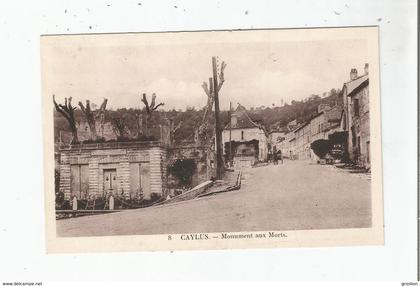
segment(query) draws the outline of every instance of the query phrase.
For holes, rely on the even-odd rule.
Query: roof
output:
[[[314,115],[310,118],[310,120],[314,119],[321,115],[325,113],[326,112],[322,111]]]
[[[304,123],[293,131],[294,132],[296,133],[298,131],[306,126],[310,124],[310,121],[308,121]]]
[[[369,75],[367,74],[360,76],[355,79],[345,83],[344,84],[347,90],[347,96],[351,96],[354,91],[364,83],[369,80]]]
[[[257,124],[254,121],[247,112],[245,107],[238,103],[236,110],[232,113],[232,117],[236,116],[236,123],[232,125],[232,129],[239,129],[254,128],[258,128]],[[230,127],[230,123],[228,123],[225,127],[225,129],[229,129]]]
[[[289,129],[285,126],[281,127],[278,127],[274,129],[269,132],[270,134],[273,133],[288,133],[289,131]]]

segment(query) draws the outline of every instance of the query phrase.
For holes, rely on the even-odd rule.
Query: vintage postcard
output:
[[[49,253],[60,252],[136,251],[369,245],[383,245],[383,220],[378,27],[347,27],[342,28],[290,29],[74,35],[46,35],[41,37],[47,248]]]

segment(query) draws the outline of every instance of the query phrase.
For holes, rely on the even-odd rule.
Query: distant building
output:
[[[296,139],[295,148],[295,155],[297,159],[302,160],[310,160],[312,156],[310,145],[312,141],[311,140],[311,126],[310,121],[308,121],[293,131],[295,135],[295,141]]]
[[[371,160],[370,145],[369,84],[369,79],[368,64],[365,64],[365,73],[359,77],[356,69],[351,69],[350,76],[350,81],[344,83],[341,94],[343,99],[343,105],[338,105],[331,107],[325,103],[318,106],[318,113],[313,116],[310,120],[296,127],[296,121],[292,121],[288,123],[287,128],[292,131],[284,134],[285,139],[278,145],[285,157],[302,160],[316,160],[320,159],[314,153],[311,148],[311,143],[320,140],[329,140],[333,147],[333,152],[340,155],[342,159],[347,160],[347,159],[361,167],[369,169]]]
[[[341,127],[348,133],[347,148],[350,161],[351,161],[362,167],[370,168],[370,133],[369,98],[369,79],[368,64],[365,64],[365,73],[359,77],[356,69],[352,69],[350,73],[350,81],[343,84],[343,114],[341,122]]]
[[[295,148],[296,140],[295,134],[292,130],[291,132],[287,132],[285,135],[285,139],[280,142],[277,146],[277,150],[281,150],[283,158],[293,159],[296,159],[296,152]]]
[[[320,140],[330,140],[330,135],[336,132],[341,132],[340,126],[341,112],[342,114],[341,106],[330,107],[326,108],[324,106],[317,109],[322,111],[310,119],[311,131],[310,139],[311,143]],[[311,154],[310,158],[314,160],[318,160],[319,159],[311,149]]]
[[[263,130],[258,127],[258,123],[253,120],[247,112],[245,107],[239,104],[231,116],[231,127],[229,122],[225,127],[222,133],[222,139],[223,153],[226,159],[229,155],[230,149],[232,152],[231,157],[235,166],[250,166],[254,164],[258,161],[263,161],[267,160],[268,154],[268,150],[267,146],[268,140]]]
[[[288,131],[288,129],[286,128],[278,128],[275,130],[273,130],[269,132],[269,136],[268,141],[271,147],[271,151],[274,152],[275,152],[282,149],[280,149],[280,145],[286,138],[286,134]]]
[[[293,119],[295,120],[289,122],[287,125],[288,130],[291,131],[292,131],[297,128],[298,124],[296,119]]]
[[[277,148],[281,150],[284,157],[286,158],[302,160],[317,160],[319,159],[314,153],[311,148],[311,143],[318,140],[329,140],[331,134],[341,131],[340,121],[342,114],[342,110],[341,106],[337,106],[331,107],[321,103],[318,107],[319,113],[315,114],[311,119],[291,131],[284,134],[284,139],[279,143]]]

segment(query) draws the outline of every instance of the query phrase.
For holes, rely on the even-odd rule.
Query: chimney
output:
[[[364,71],[366,75],[369,74],[369,65],[370,64],[366,63],[365,62]]]
[[[350,72],[350,80],[353,80],[357,78],[357,69],[353,68],[352,68]]]

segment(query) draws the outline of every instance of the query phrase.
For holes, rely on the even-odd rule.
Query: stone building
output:
[[[268,139],[263,130],[259,128],[257,123],[250,117],[246,110],[242,105],[238,104],[238,106],[231,116],[231,127],[229,122],[225,127],[222,133],[222,138],[223,154],[228,155],[230,147],[232,149],[232,157],[233,161],[236,166],[250,166],[259,161],[263,161],[267,160],[268,154],[268,146],[267,148]],[[231,139],[232,144],[229,148],[230,141]]]
[[[332,133],[339,132],[340,130],[341,106],[327,107],[324,105],[318,109],[319,113],[312,117],[310,121],[310,130],[311,128],[310,141],[311,143],[319,140],[329,140]],[[316,155],[311,148],[311,154],[310,158],[317,161],[320,158]]]
[[[320,159],[316,156],[311,148],[311,144],[315,141],[323,139],[325,140],[329,140],[329,136],[333,133],[340,131],[341,106],[337,106],[331,107],[321,103],[318,109],[318,113],[314,115],[311,119],[297,127],[292,131],[284,134],[284,140],[282,140],[278,146],[285,158],[304,160],[316,160]]]
[[[69,147],[60,147],[59,156],[60,184],[59,188],[64,194],[65,200],[75,196],[79,199],[85,199],[92,195],[100,197],[110,194],[128,197],[142,194],[145,200],[150,200],[153,196],[160,197],[165,195],[165,185],[166,169],[164,164],[167,154],[166,149],[157,142],[108,142],[110,143],[88,144],[82,144]]]
[[[292,131],[285,133],[284,137],[285,139],[280,142],[277,146],[277,149],[282,151],[282,154],[284,158],[292,159],[296,159],[296,153],[295,146],[296,140],[295,133]]]
[[[280,145],[286,138],[286,134],[288,131],[289,130],[285,127],[283,128],[276,128],[276,129],[269,132],[268,142],[270,143],[272,153],[277,152],[280,150],[281,150]]]
[[[350,81],[343,84],[343,114],[341,124],[343,130],[347,132],[347,149],[350,161],[354,162],[361,167],[370,168],[370,127],[369,104],[369,79],[368,64],[366,64],[364,74],[359,77],[356,69],[352,69],[350,73]]]
[[[312,153],[310,145],[312,141],[311,140],[311,126],[310,121],[308,121],[293,131],[295,135],[295,157],[300,160],[310,160],[312,156]]]

